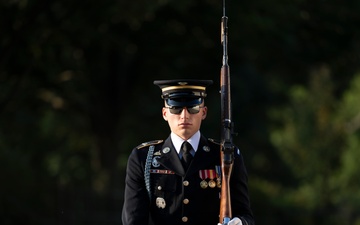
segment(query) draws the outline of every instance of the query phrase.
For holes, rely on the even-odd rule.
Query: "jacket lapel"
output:
[[[177,174],[181,176],[185,176],[185,172],[182,165],[177,152],[175,148],[172,143],[170,136],[165,140],[165,141],[163,145],[161,151],[160,149],[161,154],[157,161],[166,168],[173,171]]]
[[[207,140],[204,136],[201,136],[198,148],[194,157],[191,163],[187,172],[187,175],[189,175],[196,172],[197,174],[199,170],[210,169],[215,169],[213,168],[208,168],[209,166],[207,165],[217,165],[219,164],[218,160],[220,156],[219,149],[214,148],[214,145],[210,146]]]

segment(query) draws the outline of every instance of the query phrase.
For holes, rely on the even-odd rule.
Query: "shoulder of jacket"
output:
[[[157,145],[163,142],[163,140],[152,140],[154,141],[145,142],[137,146],[136,149],[139,149],[153,145]]]
[[[216,140],[211,138],[208,138],[208,141],[215,144],[220,145],[220,140]]]

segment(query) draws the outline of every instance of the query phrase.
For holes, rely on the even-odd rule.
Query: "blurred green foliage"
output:
[[[127,158],[132,148],[145,141],[166,138],[169,134],[168,125],[162,120],[160,90],[151,83],[157,79],[188,78],[213,79],[215,85],[210,89],[206,102],[210,110],[201,130],[206,136],[218,138],[220,130],[220,97],[218,93],[222,52],[220,41],[220,21],[222,14],[222,2],[213,0],[187,1],[160,0],[156,1],[81,1],[2,0],[0,6],[0,172],[2,180],[0,187],[0,223],[4,225],[79,224],[121,224],[121,213],[124,175]],[[231,72],[233,115],[238,135],[233,139],[244,154],[249,174],[249,186],[253,208],[257,224],[277,225],[286,224],[340,224],[359,225],[360,189],[358,180],[360,152],[360,71],[359,67],[360,51],[360,5],[358,1],[285,1],[228,1],[227,14],[229,18],[229,61]]]

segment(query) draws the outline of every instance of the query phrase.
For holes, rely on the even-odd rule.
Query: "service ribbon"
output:
[[[212,181],[216,176],[215,170],[208,170],[209,176],[209,177]]]
[[[216,173],[218,178],[221,178],[221,168],[218,164],[217,166],[215,166]]]
[[[216,176],[215,170],[209,169],[211,170],[200,170],[199,173],[200,178],[203,180],[208,179],[206,178],[214,179]]]
[[[208,176],[207,170],[199,170],[199,175],[202,180],[204,180],[209,177]]]

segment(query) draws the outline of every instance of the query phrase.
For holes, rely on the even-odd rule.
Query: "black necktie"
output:
[[[190,151],[192,148],[191,144],[189,142],[185,141],[185,143],[184,141],[181,147],[182,155],[182,161],[181,159],[184,168],[185,170],[186,171],[193,157],[190,152]]]

